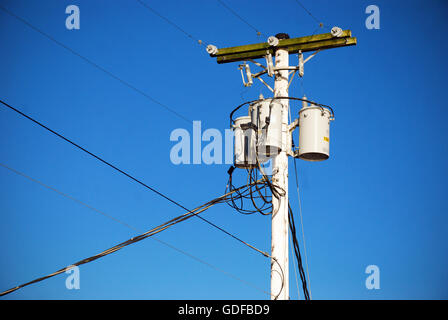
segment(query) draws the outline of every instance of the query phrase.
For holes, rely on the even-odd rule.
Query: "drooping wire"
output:
[[[165,16],[160,13],[143,1],[141,0],[135,0],[138,2],[145,8],[174,27],[181,32],[186,36],[201,45],[207,46],[206,45],[203,41],[198,38],[193,36],[193,35],[186,31],[181,27]]]
[[[109,219],[116,222],[137,233],[141,233],[142,231],[108,214],[103,211],[96,208],[68,194],[63,192],[52,186],[50,186],[28,175],[2,163],[0,163],[0,166],[35,183],[39,184],[45,188],[54,192],[85,207],[104,216]],[[168,242],[161,240],[154,236],[154,237],[149,238],[184,255],[219,272],[259,291],[270,295],[269,293],[255,285],[217,267],[212,264],[201,259],[186,251],[176,247]]]
[[[248,169],[248,177],[247,184],[249,187],[246,194],[238,192],[233,195],[230,195],[230,200],[226,203],[233,209],[242,214],[250,214],[259,213],[263,215],[270,215],[272,210],[272,204],[271,202],[272,196],[269,185],[271,182],[263,176],[260,177],[259,171],[255,168]],[[235,187],[233,183],[233,171],[234,167],[232,166],[228,173],[229,173],[229,179],[226,186],[226,192],[235,190]],[[258,185],[252,186],[251,183],[259,179],[261,179],[267,183],[261,186]]]
[[[297,171],[296,158],[294,158],[293,163],[294,161],[295,178],[297,191],[299,208],[300,223],[301,227],[302,239],[304,250],[305,259],[305,263],[307,278],[309,290],[310,299],[312,299],[311,285],[310,280],[310,275],[308,265],[308,257],[306,243],[304,229],[303,218],[301,201],[299,185],[298,180],[298,175]]]
[[[118,223],[135,232],[140,232],[138,230],[127,223],[120,220],[100,210],[99,210],[92,206],[68,194],[63,192],[52,186],[46,184],[41,181],[15,169],[7,165],[0,162],[0,166],[4,168],[33,182],[40,185],[45,188],[54,192],[83,206],[95,212],[100,214],[109,219]]]
[[[261,128],[259,116],[256,123],[249,123],[244,130],[251,129],[255,134],[248,139],[255,140],[256,150],[255,149],[256,161],[256,166],[251,166],[247,169],[248,183],[250,183],[260,175],[269,184],[269,188],[264,188],[265,191],[269,190],[271,194],[256,193],[259,191],[250,189],[250,194],[238,197],[239,202],[232,201],[228,204],[240,213],[247,214],[258,212],[265,215],[273,214],[272,197],[279,199],[284,195],[284,190],[275,185],[264,173],[258,156],[259,152],[259,133],[268,128]],[[305,299],[307,300],[311,299],[308,288],[307,277],[309,283],[309,276],[307,258],[306,256],[306,274],[303,267],[302,258],[297,237],[293,213],[290,205],[288,203],[288,217],[290,232],[290,236],[293,244],[292,248],[296,257],[297,263],[297,268],[299,272]],[[277,99],[285,99],[303,101],[311,103],[319,108],[328,108],[334,117],[334,113],[331,107],[316,103],[302,98],[286,97],[280,97]],[[227,184],[226,190],[232,190],[233,182],[233,175],[234,167],[232,166],[229,171],[229,180]],[[233,114],[244,105],[258,102],[259,100],[255,100],[249,102],[243,103],[231,112],[230,117],[231,126],[234,122]],[[263,206],[259,206],[254,200],[254,198],[263,200],[262,205],[268,205],[266,211],[263,210]],[[302,235],[304,240],[303,220],[300,207],[301,224],[302,228]],[[243,201],[248,199],[252,201],[247,209]],[[289,108],[289,122],[291,122],[291,113]],[[294,140],[291,141],[292,148],[294,151]],[[296,284],[297,282],[297,274],[296,276]],[[298,186],[298,182],[295,184]]]
[[[11,293],[19,289],[55,276],[69,270],[75,266],[79,266],[96,260],[104,257],[122,249],[132,244],[139,242],[155,235],[179,223],[198,215],[215,205],[226,201],[229,194],[225,194],[208,202],[188,212],[174,218],[156,227],[151,229],[146,232],[131,238],[93,256],[81,260],[68,266],[60,269],[50,274],[33,280],[17,286],[0,293],[1,296]],[[264,256],[272,258],[269,254],[258,249],[255,249],[259,252],[263,253]],[[237,190],[241,190],[248,187],[247,186],[243,186]],[[260,181],[259,183],[264,183]]]
[[[297,275],[297,271],[298,267],[296,267],[295,259],[292,259],[293,263],[295,279],[296,287],[297,288],[298,300],[300,300],[300,292],[298,280]],[[291,234],[290,232],[288,233],[289,237],[289,245],[291,256],[295,256],[294,255],[293,249],[291,244],[292,242]]]
[[[331,29],[327,26],[321,21],[314,16],[299,0],[295,0],[296,4],[300,6],[314,21],[319,24],[319,28],[326,27],[324,28]],[[314,31],[313,34],[315,33]]]
[[[296,165],[297,158],[295,157],[293,158],[295,177],[295,181],[297,193],[299,209],[300,223],[301,227],[302,239],[304,248],[305,260],[306,271],[308,283],[310,299],[312,299],[310,277],[308,265],[308,257],[307,253],[305,237],[303,219],[302,209],[299,184],[298,179],[297,163]],[[291,142],[292,150],[295,150],[295,145],[293,136],[291,133]],[[289,107],[289,121],[291,124],[292,120],[291,111]]]
[[[74,50],[43,31],[30,23],[21,17],[17,15],[11,11],[0,5],[0,9],[9,15],[15,18],[37,32],[74,55],[80,58],[92,66],[96,68],[112,78],[118,81],[127,87],[131,89],[144,97],[154,103],[162,107],[176,116],[181,119],[190,123],[192,123],[192,121],[175,110],[174,109],[159,101],[147,93],[139,89],[133,85],[119,77],[105,68],[96,63],[84,56]]]
[[[296,230],[295,225],[293,213],[290,205],[288,203],[288,212],[289,226],[293,242],[293,246],[295,255],[297,262],[299,274],[302,282],[302,287],[305,299],[306,300],[310,300],[309,292],[307,286],[306,276],[303,267],[301,255],[299,245],[296,234]]]
[[[136,178],[93,153],[87,150],[83,147],[53,130],[14,107],[1,100],[0,99],[0,103],[4,106],[14,111],[24,117],[55,135],[79,149],[103,163],[146,188],[179,207],[185,211],[189,212],[191,211],[181,204],[140,180]],[[200,216],[196,216],[200,219],[220,231],[224,233],[250,248],[255,250],[263,254],[265,252],[260,251],[248,243],[236,236],[208,220]]]
[[[217,0],[220,4],[235,16],[240,20],[247,25],[256,32],[257,36],[262,36],[260,35],[266,36],[258,29],[251,24],[234,10],[222,1],[221,0]]]

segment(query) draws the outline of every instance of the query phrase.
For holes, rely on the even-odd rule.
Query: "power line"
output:
[[[294,218],[292,210],[290,205],[288,202],[288,216],[290,233],[292,237],[295,255],[296,256],[299,272],[300,277],[302,282],[302,286],[305,299],[306,300],[310,300],[309,292],[308,290],[306,278],[303,268],[300,250],[299,245],[297,238],[296,233]]]
[[[225,202],[229,194],[248,187],[244,186],[234,191],[230,192],[212,200],[188,212],[174,218],[146,232],[131,238],[97,254],[79,261],[66,267],[60,269],[50,274],[17,286],[0,293],[1,296],[11,293],[19,289],[55,276],[69,270],[74,266],[78,266],[95,261],[96,260],[104,257],[122,249],[125,247],[153,236],[179,223],[187,220],[192,217],[197,216],[211,207],[219,203]],[[265,257],[271,257],[266,252]]]
[[[100,214],[113,221],[119,223],[129,229],[136,232],[141,233],[142,231],[102,211],[74,197],[59,190],[21,172],[2,163],[0,163],[0,167],[1,166],[8,170],[48,189],[87,208]],[[236,276],[213,265],[197,257],[190,253],[178,248],[173,245],[159,239],[155,237],[150,238],[192,259],[213,269],[239,281],[244,284],[253,288],[259,291],[271,295],[264,290],[259,288],[255,285]]]
[[[241,16],[234,10],[222,1],[220,0],[216,0],[224,7],[235,16],[251,28],[257,33],[257,37],[258,36],[265,35]]]
[[[300,292],[298,283],[297,272],[295,261],[296,260],[292,259],[294,268],[295,281],[297,289],[298,299],[299,301],[300,299]],[[292,257],[294,253],[293,248],[291,244],[292,242],[291,233],[289,233],[289,246],[291,255]]]
[[[145,92],[137,88],[128,82],[122,79],[106,69],[91,60],[80,54],[74,50],[43,31],[30,23],[24,19],[17,15],[0,5],[0,9],[4,11],[4,12],[20,21],[35,31],[39,33],[56,44],[82,59],[86,62],[109,76],[114,79],[118,81],[127,87],[138,93],[152,102],[164,108],[173,114],[187,122],[191,123],[192,121],[179,113],[173,109],[162,103]]]
[[[0,103],[6,107],[14,111],[24,117],[55,135],[79,149],[103,163],[134,181],[153,192],[179,207],[188,212],[191,212],[186,207],[152,187],[115,166],[107,161],[87,150],[83,147],[53,130],[48,127],[5,102],[0,99]],[[266,256],[265,252],[261,251],[256,248],[238,237],[215,224],[208,220],[200,216],[197,216],[198,218],[222,232],[233,238],[241,243],[258,252]]]
[[[205,45],[202,40],[198,39],[175,23],[171,20],[161,14],[142,0],[135,0],[138,2],[144,7],[148,10],[174,27],[181,32],[186,36],[201,45]]]
[[[96,212],[102,215],[111,220],[121,224],[126,227],[134,231],[140,232],[137,229],[122,221],[101,211],[90,205],[89,205],[82,201],[57,189],[42,182],[28,175],[2,163],[0,163],[0,166],[14,173],[23,177],[44,187],[45,188],[50,190],[87,208]]]
[[[305,258],[305,262],[307,278],[308,282],[309,292],[310,299],[312,299],[311,288],[309,271],[306,245],[304,229],[303,220],[302,209],[300,193],[298,178],[297,164],[296,163],[297,158],[294,158],[293,161],[294,164],[295,180],[296,187],[298,200],[299,210],[300,221],[302,237],[304,249]],[[289,109],[289,121],[291,122],[292,120],[290,108]],[[294,140],[291,136],[292,140],[292,145],[293,149],[295,147]]]
[[[309,11],[299,0],[295,0],[296,3],[313,19],[319,24],[319,27],[324,27],[329,28],[326,26]]]
[[[299,206],[299,210],[301,229],[302,237],[304,249],[305,259],[306,271],[308,283],[310,298],[311,300],[312,298],[311,289],[310,278],[307,255],[306,242],[305,238],[303,220],[302,209],[300,193],[299,189],[298,176],[296,162],[296,158],[294,158],[294,164],[295,176],[295,180],[297,192]]]

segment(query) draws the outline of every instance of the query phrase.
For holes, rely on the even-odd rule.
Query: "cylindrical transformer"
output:
[[[332,119],[332,113],[328,109],[313,104],[309,105],[305,102],[303,102],[303,106],[299,113],[299,158],[309,161],[321,161],[329,158],[330,126],[330,122]]]
[[[257,128],[257,154],[259,162],[264,163],[272,157],[281,152],[281,121],[282,107],[281,102],[270,99],[266,99],[255,103],[250,106],[249,111],[253,123]]]
[[[259,153],[263,154],[267,157],[273,157],[280,153],[282,148],[282,104],[278,101],[272,100],[268,106],[269,110],[269,115],[267,119],[268,122],[266,128],[263,133],[264,141],[262,141],[261,148],[259,148]]]
[[[236,119],[233,127],[234,131],[234,161],[235,167],[242,168],[252,168],[256,166],[255,139],[255,131],[253,126],[251,122],[251,116],[244,116]]]

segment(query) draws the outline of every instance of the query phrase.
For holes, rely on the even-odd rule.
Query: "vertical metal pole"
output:
[[[282,105],[282,151],[274,158],[273,165],[273,183],[281,188],[285,193],[283,197],[277,198],[273,196],[272,201],[273,206],[271,244],[271,299],[285,300],[289,300],[289,270],[288,247],[288,230],[289,226],[288,213],[288,157],[286,152],[288,132],[288,119],[289,99],[280,99],[278,100]],[[288,97],[288,70],[281,70],[275,72],[275,78],[274,97]],[[283,49],[277,49],[275,55],[275,67],[280,68],[289,67],[289,54],[287,50]]]

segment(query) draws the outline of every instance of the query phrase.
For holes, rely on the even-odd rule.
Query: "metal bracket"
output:
[[[288,124],[288,131],[291,132],[295,130],[297,126],[298,128],[299,124],[299,119],[295,119],[289,126]]]
[[[298,54],[299,62],[297,66],[285,67],[279,68],[274,66],[272,55],[271,51],[266,51],[265,59],[266,61],[266,66],[251,59],[247,60],[251,62],[262,69],[262,71],[252,74],[248,63],[244,62],[245,63],[239,65],[239,69],[241,73],[242,80],[245,87],[249,87],[253,85],[253,78],[259,79],[271,92],[275,91],[260,77],[266,73],[269,77],[274,77],[275,73],[281,70],[290,70],[290,75],[292,72],[292,76],[290,79],[288,85],[288,89],[291,84],[297,71],[300,77],[303,77],[304,73],[304,64],[316,55],[316,54],[322,50],[320,49],[313,53],[305,59],[304,59],[302,51],[300,49]]]
[[[268,61],[268,66],[266,67],[260,63],[250,59],[247,60],[262,68],[263,70],[257,73],[253,74],[252,74],[249,66],[246,62],[242,64],[239,65],[239,69],[241,73],[242,80],[245,87],[250,87],[253,83],[253,79],[255,78],[261,81],[269,90],[273,92],[273,89],[260,77],[266,73],[270,74],[270,73],[274,74],[274,69],[272,61],[272,56],[266,58],[267,63]]]
[[[267,70],[268,76],[272,77],[274,74],[274,66],[273,62],[272,55],[268,50],[267,53],[265,57],[267,66]]]
[[[252,76],[249,65],[246,63],[239,65],[239,69],[241,73],[243,84],[245,87],[249,87],[252,86],[253,82]],[[245,80],[244,73],[246,74],[246,78]],[[246,80],[247,78],[247,82]]]
[[[299,62],[298,68],[299,74],[299,76],[302,77],[304,76],[304,66],[306,62],[307,62],[312,58],[319,52],[322,50],[320,49],[313,53],[304,60],[302,51],[300,49],[298,54]]]

